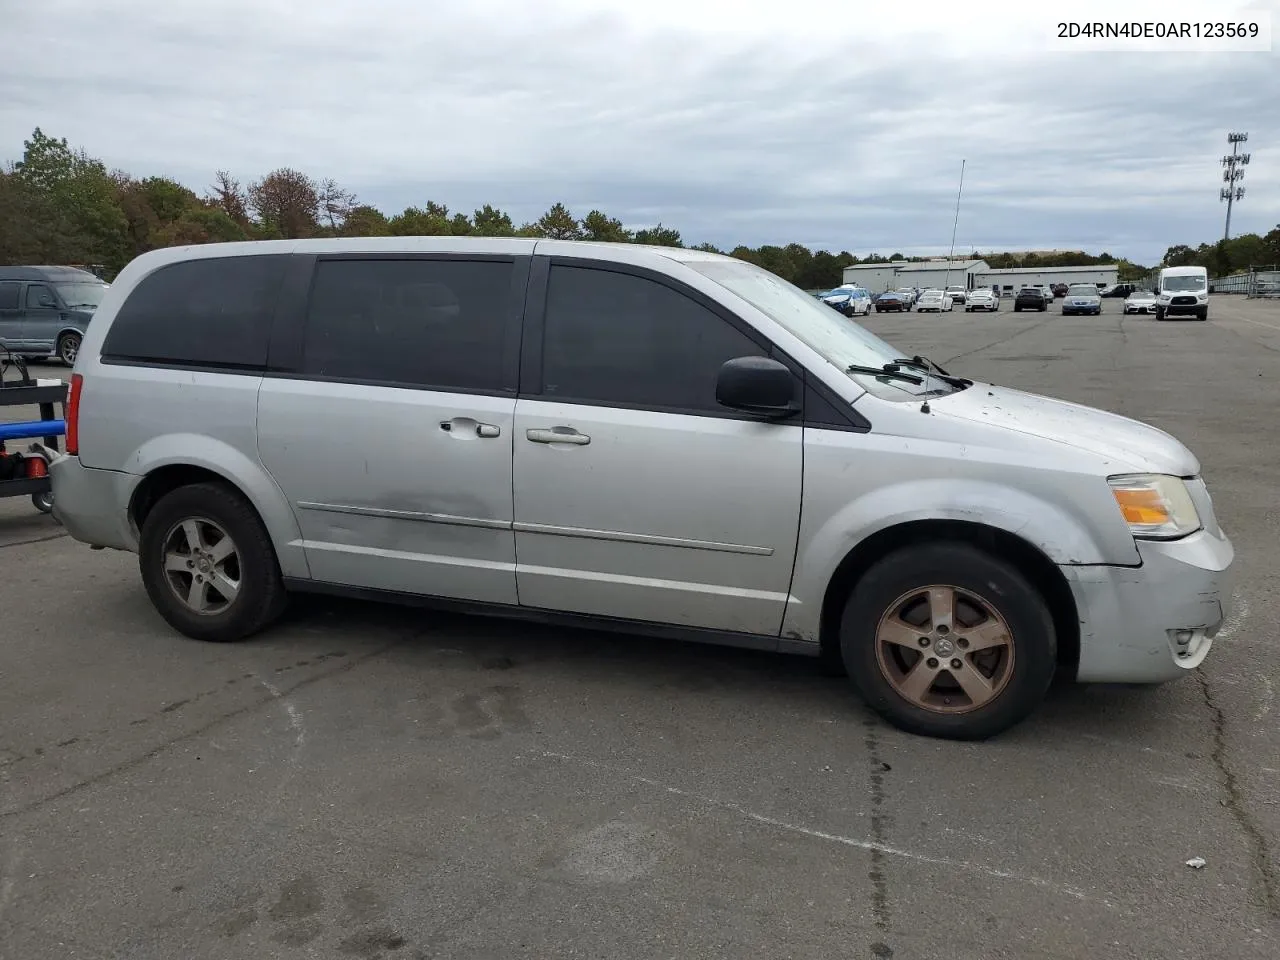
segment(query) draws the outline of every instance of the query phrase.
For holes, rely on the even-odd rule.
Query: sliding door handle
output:
[[[468,417],[460,417],[447,420],[440,421],[439,426],[442,431],[458,437],[473,432],[475,436],[482,438],[498,438],[502,432],[498,425],[480,422]]]
[[[590,444],[590,437],[571,427],[558,426],[550,429],[530,429],[526,431],[526,438],[535,443],[585,445]]]

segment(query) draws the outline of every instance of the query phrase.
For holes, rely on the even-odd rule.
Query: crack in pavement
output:
[[[1213,730],[1213,743],[1211,758],[1219,773],[1226,796],[1225,805],[1247,840],[1254,868],[1261,882],[1262,899],[1259,905],[1274,919],[1280,919],[1280,879],[1273,868],[1268,840],[1248,809],[1237,778],[1227,762],[1226,718],[1212,694],[1208,680],[1202,672],[1198,672],[1197,677],[1205,703],[1210,712]]]
[[[1039,329],[1051,321],[1047,318],[1038,323],[1021,329],[1010,335],[987,344],[982,345],[971,350],[949,357],[945,362],[949,364],[955,361],[987,350],[995,346],[1004,344],[1013,339]]]

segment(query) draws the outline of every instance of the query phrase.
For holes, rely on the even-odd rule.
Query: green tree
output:
[[[537,221],[537,226],[540,231],[540,235],[549,239],[570,240],[578,240],[582,238],[582,228],[563,203],[557,202]]]
[[[510,216],[506,213],[486,203],[482,208],[476,210],[473,215],[472,220],[475,233],[479,235],[505,237],[514,236],[516,232]]]
[[[609,217],[601,211],[593,209],[581,222],[582,239],[587,240],[605,242],[629,242],[632,238],[631,232],[626,230],[620,220]]]
[[[653,227],[642,229],[635,232],[634,241],[638,244],[673,247],[682,247],[683,245],[679,231],[673,228],[667,227],[660,222]]]
[[[452,226],[448,214],[448,208],[429,201],[425,209],[414,207],[408,207],[401,213],[390,218],[389,227],[391,235],[400,236],[443,236],[452,234]]]
[[[120,204],[118,181],[110,175],[102,162],[91,157],[82,150],[72,151],[66,139],[49,138],[38,126],[29,140],[25,141],[23,159],[14,165],[14,174],[27,185],[32,195],[43,199],[65,232],[62,237],[79,256],[65,258],[75,262],[102,263],[113,273],[121,269],[133,253],[128,221]],[[28,224],[28,229],[44,232],[50,228],[39,222]]]
[[[352,208],[347,215],[340,230],[341,236],[356,237],[378,237],[391,235],[389,224],[385,215],[375,208],[367,205],[359,205]]]

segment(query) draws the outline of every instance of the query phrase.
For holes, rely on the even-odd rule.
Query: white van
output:
[[[1157,320],[1162,321],[1171,316],[1192,316],[1201,321],[1208,319],[1208,281],[1206,268],[1201,266],[1166,267],[1160,271],[1155,310]]]

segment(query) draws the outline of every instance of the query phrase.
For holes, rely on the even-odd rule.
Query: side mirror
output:
[[[797,379],[787,366],[768,357],[747,356],[731,359],[723,364],[717,377],[716,398],[719,403],[731,408],[772,417],[784,418],[800,411],[800,405],[796,396]]]

